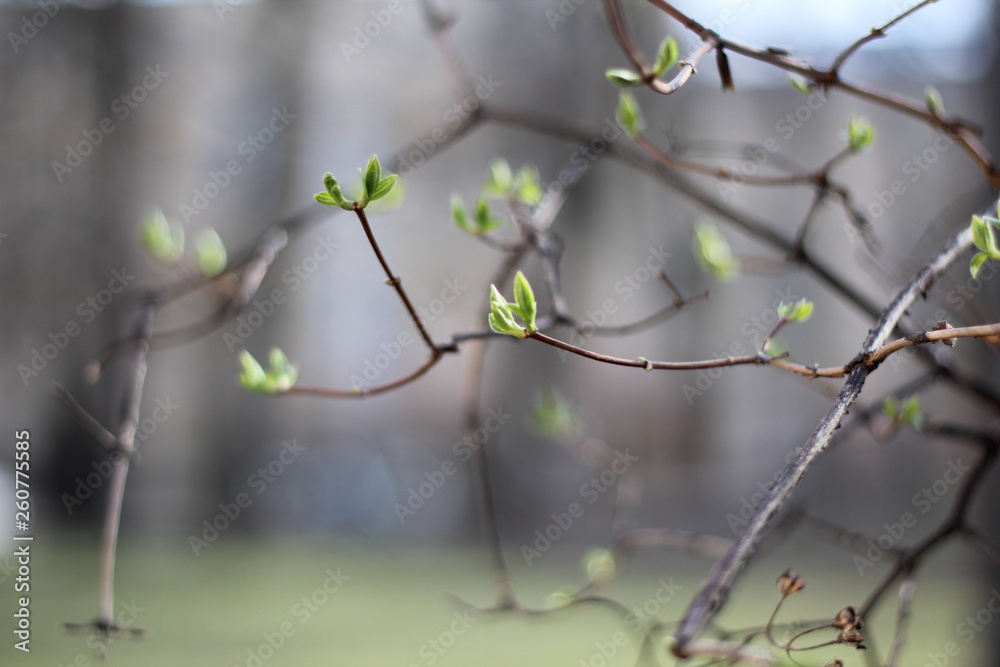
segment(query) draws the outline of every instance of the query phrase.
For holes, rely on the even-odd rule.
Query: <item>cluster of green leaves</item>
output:
[[[183,226],[179,223],[171,223],[159,208],[151,212],[143,224],[142,233],[142,246],[157,260],[167,265],[176,263],[183,257],[185,248],[185,235]],[[221,274],[227,266],[227,251],[217,232],[211,228],[206,228],[200,231],[194,242],[195,263],[205,276],[212,277]]]
[[[904,399],[901,404],[894,395],[889,395],[884,399],[882,407],[884,414],[890,418],[893,422],[907,424],[916,430],[920,430],[925,420],[924,416],[921,409],[921,402],[919,397],[914,395]]]
[[[652,73],[655,78],[659,78],[667,71],[677,64],[679,56],[679,48],[676,39],[668,36],[660,45]],[[605,76],[614,85],[620,87],[634,87],[643,85],[643,75],[624,68],[614,68],[606,71]]]
[[[451,200],[451,211],[454,224],[463,231],[476,236],[487,234],[502,227],[503,220],[493,215],[488,198],[492,198],[516,202],[530,206],[537,206],[541,201],[544,194],[540,184],[538,171],[533,165],[524,165],[515,173],[504,159],[499,159],[490,164],[490,179],[485,183],[481,196],[477,197],[471,217],[467,211],[464,201],[460,195],[453,194]]]
[[[323,181],[326,191],[315,195],[316,202],[328,206],[338,206],[345,210],[364,209],[371,202],[384,198],[392,191],[397,179],[397,175],[382,176],[382,168],[377,156],[373,153],[362,173],[362,187],[361,192],[357,200],[349,200],[345,197],[337,180],[331,173],[325,173]]]
[[[977,277],[982,265],[987,259],[1000,260],[1000,251],[993,228],[1000,227],[1000,222],[997,218],[974,215],[971,221],[971,230],[974,243],[979,252],[973,256],[970,265],[970,271],[973,278]],[[998,216],[1000,216],[1000,204],[998,204]]]
[[[239,360],[242,371],[240,377],[240,381],[243,387],[251,391],[262,393],[273,394],[285,392],[292,388],[297,380],[298,372],[297,367],[291,364],[285,354],[280,348],[275,347],[270,350],[269,359],[270,367],[266,372],[259,362],[246,350],[240,351]]]
[[[522,272],[518,271],[514,280],[514,291],[515,299],[514,303],[507,302],[495,285],[491,285],[490,303],[491,309],[488,319],[491,328],[494,332],[513,336],[517,338],[524,338],[538,331],[536,323],[537,305],[532,289]],[[515,315],[521,320],[523,326],[517,323]]]
[[[713,223],[706,221],[696,223],[695,230],[695,256],[704,269],[721,280],[730,281],[737,277],[739,270],[739,260],[734,256],[726,239]]]
[[[792,303],[780,302],[777,309],[779,317],[788,322],[798,322],[808,320],[812,315],[814,308],[814,303],[804,298]]]

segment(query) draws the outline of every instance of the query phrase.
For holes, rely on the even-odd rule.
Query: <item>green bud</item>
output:
[[[869,147],[874,142],[875,136],[875,129],[867,119],[860,117],[854,117],[850,119],[848,127],[848,139],[851,150],[857,152]]]
[[[636,73],[626,69],[610,69],[605,72],[606,78],[614,85],[620,87],[633,87],[641,85],[642,81],[641,76]]]
[[[942,98],[940,92],[932,85],[927,85],[925,88],[925,95],[924,97],[925,103],[929,111],[935,116],[939,118],[943,117],[945,115],[945,111]]]
[[[517,309],[517,313],[524,323],[528,333],[530,334],[537,331],[536,319],[537,313],[537,304],[530,285],[522,272],[518,271],[514,280],[514,292]]]
[[[509,335],[519,338],[524,338],[527,334],[523,328],[517,325],[510,305],[498,291],[495,285],[491,285],[491,293],[490,297],[491,311],[488,318],[491,329],[497,333]]]
[[[679,48],[676,39],[672,37],[668,37],[661,44],[653,70],[654,76],[660,77],[677,63],[679,56]]]
[[[490,181],[487,186],[494,194],[501,196],[510,191],[514,185],[514,178],[510,167],[506,160],[502,159],[497,159],[492,162],[490,166]]]
[[[614,555],[610,550],[603,548],[595,548],[590,550],[583,556],[582,561],[583,568],[589,580],[596,583],[606,583],[614,578],[616,573],[616,564]]]
[[[796,302],[791,304],[780,302],[777,311],[779,316],[789,322],[795,322],[804,321],[810,318],[814,308],[814,303],[804,298]]]
[[[709,222],[699,222],[695,228],[695,255],[701,265],[710,273],[722,280],[729,281],[737,276],[739,269],[739,262],[733,255],[728,242],[715,225]]]
[[[297,368],[290,363],[284,353],[278,348],[272,348],[269,355],[270,369],[266,372],[251,354],[245,350],[240,351],[239,360],[242,370],[240,378],[241,384],[250,391],[273,394],[288,391],[294,385],[297,378]]]
[[[619,103],[617,109],[617,122],[629,136],[633,138],[639,134],[644,124],[639,106],[633,95],[627,91],[622,91],[619,96]]]
[[[224,244],[216,231],[211,228],[206,228],[200,232],[195,241],[195,251],[197,264],[204,274],[209,277],[217,276],[225,270],[227,263],[227,253]]]
[[[899,413],[899,420],[907,424],[916,430],[920,430],[923,424],[924,419],[921,410],[921,402],[919,396],[914,395],[905,399]]]
[[[382,172],[380,163],[376,155],[372,154],[365,168],[362,179],[363,187],[363,198],[366,202],[373,199],[382,178],[381,174]]]
[[[183,255],[184,247],[184,228],[178,223],[170,224],[161,209],[155,208],[147,217],[143,224],[142,233],[142,245],[154,258],[166,264],[174,263]]]
[[[453,194],[451,198],[451,211],[454,224],[461,230],[471,234],[475,232],[467,214],[462,197],[457,194]]]
[[[812,91],[809,82],[805,79],[799,76],[789,75],[788,80],[792,87],[803,94],[810,94]]]
[[[540,182],[538,169],[531,165],[524,165],[518,172],[515,182],[516,182],[517,194],[519,201],[525,204],[534,206],[540,203],[544,195]]]

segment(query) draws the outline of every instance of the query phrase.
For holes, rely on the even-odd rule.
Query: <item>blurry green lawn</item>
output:
[[[111,646],[109,664],[150,667],[211,666],[222,667],[376,665],[411,667],[474,665],[481,667],[545,666],[598,667],[634,664],[639,644],[609,609],[578,609],[546,617],[492,616],[459,621],[458,607],[444,594],[451,592],[479,606],[492,601],[486,555],[475,549],[411,549],[302,542],[242,542],[234,538],[217,542],[195,558],[185,541],[124,545],[119,557],[116,614],[131,602],[139,615],[134,624],[152,630],[143,641],[119,640]],[[93,540],[72,541],[36,538],[32,567],[32,638],[30,655],[14,650],[12,634],[5,628],[0,665],[98,665],[87,645],[88,635],[65,635],[59,623],[92,619],[96,608],[96,559]],[[782,618],[823,618],[849,603],[858,603],[879,574],[859,578],[848,556],[832,551],[797,558],[785,553],[753,565],[753,578],[737,590],[724,618],[728,627],[756,625],[765,621],[777,596],[773,576],[792,562],[805,562],[806,590],[788,601]],[[967,646],[955,636],[955,624],[989,598],[969,570],[945,565],[923,575],[906,665],[921,665],[947,642],[958,640],[964,652],[952,664],[979,665],[975,645]],[[658,613],[661,619],[677,620],[710,564],[690,558],[657,554],[625,573],[605,592],[631,606],[650,601],[662,581],[683,587]],[[579,550],[568,548],[562,553],[551,552],[529,569],[515,563],[515,579],[523,602],[538,607],[553,590],[580,583]],[[859,656],[846,647],[831,654],[798,654],[801,663],[818,666],[832,655],[845,658],[848,665],[862,665]],[[3,582],[2,612],[9,629],[13,608],[10,580]],[[630,638],[608,661],[603,658],[618,631]],[[337,587],[327,571],[341,578],[341,588],[330,595],[322,589]],[[265,636],[281,647],[270,651]],[[518,560],[517,548],[510,548],[510,559]],[[311,609],[301,601],[312,596]]]

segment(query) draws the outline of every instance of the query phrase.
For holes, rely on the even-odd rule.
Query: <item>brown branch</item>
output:
[[[420,335],[430,350],[433,358],[442,354],[425,327],[402,285],[402,280],[392,272],[373,233],[363,207],[356,203],[354,209],[375,254],[387,277],[387,283],[395,289]]]
[[[646,0],[682,23],[689,30],[704,40],[716,40],[719,50],[728,50],[748,58],[798,74],[812,81],[818,86],[837,88],[857,97],[915,118],[953,138],[969,156],[993,188],[1000,188],[1000,173],[992,157],[976,137],[978,130],[970,123],[961,119],[943,119],[928,109],[925,104],[884,91],[869,88],[842,80],[836,68],[822,70],[783,54],[748,46],[725,39],[691,19],[664,0]]]
[[[436,354],[432,354],[421,366],[409,374],[397,380],[385,384],[367,388],[359,388],[347,390],[310,386],[296,385],[286,391],[275,394],[275,396],[311,396],[334,399],[357,398],[362,398],[386,393],[409,384],[423,376],[442,359],[445,351],[452,351],[445,348],[434,347]]]
[[[147,296],[147,301],[136,311],[131,339],[133,348],[127,361],[125,381],[119,408],[116,448],[122,455],[114,459],[102,532],[98,613],[94,620],[86,624],[67,624],[67,628],[95,628],[101,638],[96,650],[101,658],[106,654],[107,645],[106,640],[110,634],[122,630],[114,621],[114,587],[116,554],[124,499],[124,491],[132,456],[135,452],[135,439],[139,423],[139,411],[147,367],[147,357],[150,347],[149,343],[157,308],[156,300]],[[128,634],[141,634],[137,631]]]
[[[765,535],[772,518],[785,506],[793,491],[817,458],[827,447],[844,417],[859,395],[870,371],[866,365],[858,365],[851,372],[837,400],[793,461],[785,468],[761,501],[753,515],[742,527],[733,546],[712,570],[708,580],[691,602],[675,634],[674,654],[681,659],[692,656],[691,646],[708,622],[722,608],[735,581],[750,559]],[[963,253],[971,247],[971,231],[967,228],[950,240],[931,261],[909,281],[885,309],[862,346],[860,356],[866,356],[881,347],[912,303]]]

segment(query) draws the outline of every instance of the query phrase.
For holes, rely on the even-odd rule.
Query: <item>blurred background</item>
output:
[[[142,252],[141,223],[157,206],[191,238],[211,226],[235,256],[274,223],[313,209],[327,170],[350,187],[373,151],[406,175],[403,205],[372,219],[375,235],[436,340],[485,328],[487,288],[503,257],[452,226],[448,201],[454,192],[473,202],[496,158],[537,167],[544,184],[584,157],[588,168],[552,227],[565,243],[564,282],[569,305],[582,321],[626,325],[670,304],[670,296],[649,274],[661,265],[686,297],[710,289],[710,298],[643,332],[618,338],[587,337],[584,346],[616,356],[688,361],[751,352],[771,326],[778,300],[812,299],[817,313],[780,336],[796,361],[838,366],[854,356],[873,321],[763,243],[717,220],[736,252],[767,268],[724,283],[703,272],[692,254],[693,223],[712,218],[687,195],[576,143],[491,121],[457,138],[459,123],[483,104],[557,118],[597,133],[613,125],[617,94],[602,73],[627,64],[596,0],[453,0],[435,5],[455,21],[446,36],[476,89],[457,92],[450,63],[430,36],[423,6],[412,0],[335,1],[75,2],[0,2],[0,293],[4,444],[0,467],[4,529],[12,533],[13,432],[30,430],[37,632],[32,656],[0,647],[12,664],[69,664],[87,652],[85,637],[63,637],[58,623],[91,619],[96,605],[97,543],[105,503],[104,454],[48,395],[51,382],[62,383],[91,414],[112,425],[120,367],[90,386],[82,371],[106,345],[124,334],[141,288],[172,283],[178,275]],[[155,631],[149,640],[111,649],[127,664],[246,664],[263,636],[290,618],[303,630],[279,649],[271,664],[522,664],[593,664],[597,641],[618,629],[608,616],[478,622],[473,640],[441,653],[424,645],[449,628],[454,607],[443,592],[488,605],[492,589],[466,439],[481,437],[490,451],[501,532],[517,585],[532,605],[581,578],[577,561],[589,546],[610,546],[613,492],[585,496],[581,487],[601,471],[579,453],[600,442],[638,457],[644,493],[638,524],[732,537],[742,514],[822,419],[837,388],[756,367],[716,373],[640,373],[560,355],[554,348],[507,339],[491,344],[482,377],[482,433],[462,421],[470,381],[467,354],[452,355],[413,385],[365,401],[260,396],[239,387],[237,353],[281,347],[300,368],[300,383],[346,389],[367,372],[389,382],[419,367],[426,355],[355,219],[329,210],[298,229],[242,318],[194,342],[153,350],[144,394],[138,460],[130,476],[123,519],[119,596],[150,610],[136,622]],[[767,169],[816,168],[845,145],[848,119],[866,115],[878,131],[874,148],[835,171],[870,218],[881,252],[868,254],[838,206],[822,208],[807,243],[850,285],[879,305],[992,195],[966,156],[920,123],[839,93],[802,95],[781,71],[731,56],[736,91],[724,94],[708,61],[683,92],[667,97],[637,92],[653,140],[701,159],[737,158],[745,145],[775,145]],[[798,507],[876,537],[908,511],[918,518],[900,542],[913,545],[939,525],[955,495],[946,472],[976,457],[972,448],[903,431],[879,439],[861,428],[823,457],[798,492]],[[998,69],[996,4],[978,0],[949,0],[925,8],[855,55],[843,77],[920,100],[928,83],[940,90],[948,111],[982,125],[986,147],[997,154]],[[678,5],[728,38],[788,50],[825,66],[846,45],[915,3],[715,1]],[[958,642],[957,664],[987,664],[1000,635],[984,625],[967,644],[958,623],[987,605],[1000,582],[996,566],[956,542],[931,558],[918,599],[911,665]],[[734,598],[731,626],[761,624],[771,609],[774,576],[791,565],[815,592],[797,613],[816,617],[862,600],[888,566],[888,557],[867,566],[802,530],[764,554]],[[632,605],[651,598],[669,575],[684,588],[659,617],[677,619],[713,561],[658,552],[641,556],[614,587]],[[970,280],[961,260],[912,315],[918,323],[947,318],[955,326],[998,321],[997,285]],[[698,187],[791,239],[809,207],[810,190],[742,187],[725,193],[710,179],[694,179]],[[997,426],[997,416],[941,384],[921,394],[930,414],[979,427]],[[650,55],[666,33],[693,49],[691,37],[645,2],[625,3],[639,46]],[[526,561],[522,549],[581,497],[587,510],[537,562]],[[305,621],[289,609],[340,567],[353,578]],[[871,402],[917,376],[923,367],[911,359],[885,366],[865,387]],[[971,343],[954,348],[961,365],[997,388],[997,352]],[[573,421],[554,436],[536,423],[538,399],[554,391]],[[207,302],[196,297],[174,304],[157,319],[160,332],[203,318]],[[998,530],[994,471],[972,517],[991,536]],[[253,501],[206,545],[207,527],[244,492]],[[604,657],[611,664],[633,664],[638,643]],[[545,307],[540,267],[531,259],[524,267]],[[9,565],[2,571],[4,611],[14,607]]]

